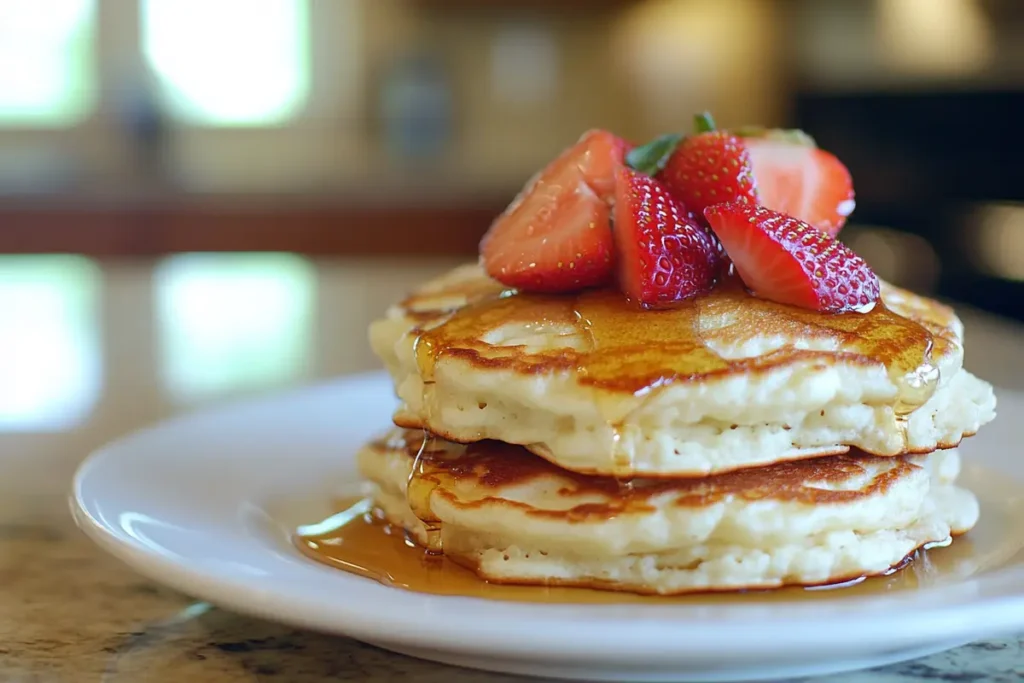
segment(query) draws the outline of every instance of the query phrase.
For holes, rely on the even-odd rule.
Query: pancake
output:
[[[955,449],[917,456],[879,457],[846,454],[779,464],[698,479],[646,479],[624,485],[611,478],[582,475],[562,470],[516,446],[489,441],[463,446],[432,437],[424,446],[422,432],[397,430],[363,448],[357,457],[361,471],[374,485],[376,502],[391,523],[406,529],[421,545],[439,544],[445,555],[492,582],[578,586],[656,594],[822,584],[888,571],[920,547],[969,530],[979,517],[974,495],[952,484],[959,472],[959,457]]]
[[[638,311],[618,291],[600,290],[562,296],[527,295],[505,290],[474,264],[458,268],[429,283],[371,325],[369,342],[392,376],[401,404],[393,419],[399,427],[424,428],[451,441],[499,440],[524,446],[561,467],[582,473],[622,476],[700,476],[802,458],[847,452],[851,446],[882,457],[954,447],[994,417],[995,399],[991,386],[963,369],[963,326],[951,308],[883,282],[882,302],[866,313],[821,314],[751,297],[736,280],[724,282],[709,294],[667,311]]]

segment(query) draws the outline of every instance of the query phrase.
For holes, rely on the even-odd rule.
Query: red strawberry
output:
[[[613,241],[610,229],[610,210],[608,204],[615,194],[615,171],[622,163],[627,144],[607,131],[591,131],[531,180],[500,217],[496,219],[481,242],[480,249],[483,264],[488,274],[505,285],[526,291],[543,292],[566,292],[603,284],[610,280],[613,270]]]
[[[662,184],[648,176],[624,167],[619,170],[616,194],[614,234],[617,248],[617,268],[620,288],[632,300],[647,308],[665,307],[708,291],[714,286],[719,264],[717,246],[709,233],[690,218],[685,206],[670,195]]]
[[[727,252],[744,283],[760,297],[787,304],[824,312],[842,312],[867,306],[878,300],[881,291],[878,278],[865,262],[847,247],[806,222],[766,208],[739,203],[712,206],[704,211],[705,216]]]
[[[761,136],[744,139],[750,154],[760,204],[770,209],[793,216],[808,223],[834,237],[841,229],[855,206],[851,174],[837,157],[817,147],[810,138],[797,132],[772,131]]]
[[[708,206],[725,202],[745,202],[756,205],[758,197],[750,156],[742,139],[724,131],[716,131],[710,115],[705,114],[695,117],[698,134],[682,141],[669,158],[658,178],[664,183],[671,193],[699,215]]]

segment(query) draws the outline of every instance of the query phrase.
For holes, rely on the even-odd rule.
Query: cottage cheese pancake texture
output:
[[[921,546],[970,529],[978,518],[978,505],[972,494],[951,484],[959,472],[959,457],[954,449],[921,456],[881,457],[840,455],[780,464],[700,479],[637,480],[624,488],[614,479],[566,472],[518,447],[491,441],[462,446],[431,437],[424,448],[422,432],[396,430],[385,439],[366,446],[359,455],[360,469],[374,485],[376,501],[391,523],[406,528],[421,545],[431,542],[427,529],[438,530],[442,552],[486,579],[499,582],[573,585],[661,594],[819,584],[884,572]],[[408,488],[415,465],[414,490]]]
[[[951,308],[883,282],[882,300],[867,312],[819,313],[750,296],[737,280],[726,280],[709,293],[665,311],[640,311],[614,290],[594,290],[568,295],[529,295],[507,290],[470,264],[428,283],[370,327],[371,345],[391,373],[401,405],[394,417],[399,426],[426,429],[458,443],[494,439],[521,445],[563,468],[578,472],[624,476],[700,476],[801,458],[842,453],[853,447],[884,457],[953,447],[994,417],[995,401],[991,386],[963,369],[963,327]]]

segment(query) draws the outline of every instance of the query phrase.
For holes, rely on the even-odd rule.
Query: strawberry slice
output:
[[[760,204],[770,209],[799,218],[833,237],[839,233],[855,206],[852,178],[847,168],[836,156],[817,147],[810,138],[795,131],[771,131],[756,137],[744,138],[751,159]]]
[[[804,221],[766,208],[740,203],[712,206],[703,213],[731,259],[737,272],[749,289],[762,298],[818,311],[835,313],[864,308],[877,301],[881,293],[878,277],[861,258],[844,245]]]
[[[622,164],[627,143],[607,131],[594,130],[587,133],[574,145],[528,182],[502,215],[495,220],[481,242],[480,249],[483,264],[488,274],[505,285],[525,291],[554,293],[572,291],[603,284],[609,281],[613,272],[613,241],[610,228],[611,212],[608,205],[615,195],[616,169]]]
[[[727,202],[747,202],[756,205],[758,198],[752,164],[743,139],[724,131],[717,131],[709,113],[695,116],[696,135],[684,139],[678,135],[665,135],[644,146],[631,151],[626,159],[630,166],[659,179],[673,195],[699,216],[707,206]]]
[[[595,129],[583,134],[577,144],[569,150],[568,156],[573,157],[586,183],[603,199],[610,203],[614,197],[616,189],[616,171],[624,162],[625,156],[633,147],[623,139],[605,130]]]
[[[617,265],[619,285],[627,297],[646,308],[662,308],[706,292],[713,287],[719,267],[718,247],[711,235],[694,221],[684,205],[673,197],[663,185],[651,177],[624,167],[619,170],[616,193],[614,234],[617,248]]]

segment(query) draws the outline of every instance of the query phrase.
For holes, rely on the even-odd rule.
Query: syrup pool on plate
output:
[[[767,591],[669,596],[651,596],[577,588],[490,584],[444,556],[432,554],[410,540],[402,529],[390,526],[374,510],[369,499],[352,499],[338,502],[336,514],[323,521],[299,528],[294,540],[300,552],[318,562],[395,588],[430,594],[464,596],[517,602],[695,604],[776,600],[786,601],[859,596],[910,590],[959,581],[975,575],[1024,562],[1024,530],[1018,522],[1024,514],[1024,485],[1006,480],[1000,473],[968,466],[961,476],[962,485],[972,490],[981,502],[981,517],[976,528],[943,547],[934,547],[914,553],[901,568],[886,575],[815,588],[785,588]]]

